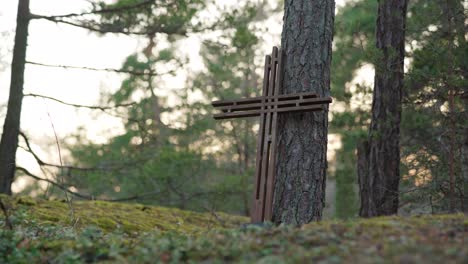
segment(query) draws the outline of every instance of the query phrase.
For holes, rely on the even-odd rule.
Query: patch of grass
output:
[[[225,225],[222,225],[210,215],[165,208],[150,207],[134,204],[120,204],[97,202],[84,202],[76,203],[76,212],[83,221],[79,223],[77,231],[68,224],[66,204],[59,202],[37,201],[27,204],[15,202],[17,198],[9,201],[14,205],[12,218],[15,226],[14,231],[0,230],[0,262],[11,263],[88,263],[92,262],[113,263],[169,263],[192,262],[221,263],[227,262],[246,263],[425,263],[468,263],[468,249],[463,242],[468,232],[467,217],[461,214],[412,217],[410,218],[388,217],[342,221],[329,221],[309,224],[302,227],[263,225],[240,225],[248,219],[221,214]],[[138,219],[151,216],[159,219]]]

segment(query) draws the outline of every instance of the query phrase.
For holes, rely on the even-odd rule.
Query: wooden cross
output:
[[[283,52],[274,46],[271,56],[267,55],[265,61],[263,88],[262,96],[235,100],[224,100],[211,102],[213,106],[222,112],[213,116],[216,120],[224,119],[260,116],[260,126],[257,145],[256,167],[255,178],[255,187],[251,215],[251,221],[254,223],[272,220],[273,198],[275,175],[276,142],[277,140],[277,121],[279,113],[301,112],[318,111],[325,110],[324,105],[332,102],[331,97],[320,98],[314,93],[304,93],[280,95],[282,80],[282,71]]]

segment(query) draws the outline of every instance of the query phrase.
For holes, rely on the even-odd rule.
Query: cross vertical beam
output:
[[[261,222],[267,219],[271,219],[274,181],[274,172],[276,149],[276,139],[277,113],[271,110],[278,107],[273,104],[275,100],[275,96],[279,94],[280,75],[278,70],[281,58],[278,48],[274,47],[271,56],[266,56],[265,67],[262,106],[262,112],[260,118],[260,129],[258,137],[256,176],[256,183],[253,203],[256,207],[252,209],[251,222]]]

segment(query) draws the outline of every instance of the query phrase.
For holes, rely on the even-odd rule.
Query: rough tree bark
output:
[[[405,29],[408,0],[379,0],[378,15],[376,26],[376,45],[380,55],[375,66],[375,75],[372,108],[372,115],[367,142],[360,148],[358,160],[360,165],[364,164],[368,168],[359,168],[358,172],[361,201],[360,216],[367,217],[396,214],[398,210],[398,195],[400,175],[400,153],[399,146],[401,111],[401,105],[404,71],[404,55]]]
[[[278,124],[278,138],[276,172],[273,212],[273,223],[302,224],[321,219],[324,206],[327,160],[328,110],[323,112],[279,115]],[[282,48],[285,56],[283,72],[283,89],[280,93],[314,92],[322,96],[330,96],[330,70],[332,46],[335,0],[286,0],[282,38]]]
[[[11,194],[11,185],[13,181],[15,173],[16,158],[16,150],[17,150],[23,94],[24,74],[26,54],[27,45],[28,27],[30,18],[29,7],[29,0],[19,0],[17,18],[16,34],[11,67],[11,75],[10,92],[6,117],[3,128],[3,132],[0,142],[0,193]]]

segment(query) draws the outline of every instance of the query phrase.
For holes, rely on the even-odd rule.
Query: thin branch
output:
[[[97,106],[85,105],[69,103],[63,101],[55,98],[43,95],[35,94],[29,93],[31,94],[26,94],[23,96],[28,97],[37,97],[46,99],[50,100],[66,105],[79,108],[86,108],[91,109],[104,111],[122,107],[127,107],[132,106],[136,104],[135,102],[123,104],[117,104],[113,106]]]
[[[24,140],[27,147],[26,151],[32,154],[37,163],[41,166],[45,166],[58,168],[70,170],[91,171],[104,170],[100,168],[83,167],[65,166],[53,164],[43,161],[32,149],[29,140],[26,135],[22,132],[20,130],[19,134]],[[22,148],[21,146],[18,147]]]
[[[157,195],[159,195],[163,193],[162,191],[157,191],[153,192],[149,192],[138,195],[136,195],[128,197],[114,199],[108,200],[104,199],[104,201],[119,202],[135,200],[139,200],[144,198],[151,197]]]
[[[58,152],[60,165],[61,167],[60,172],[58,176],[59,180],[63,186],[64,182],[63,175],[63,163],[60,145],[54,124],[51,116],[48,110],[47,109],[47,114],[49,118],[51,126],[51,127],[53,131]],[[75,213],[73,206],[72,201],[68,195],[68,192],[65,191],[64,194],[65,194],[65,198],[69,208],[70,212],[70,220],[73,226],[77,225],[76,224]]]
[[[128,30],[121,28],[109,28],[109,27],[105,29],[95,25],[85,24],[82,21],[81,23],[69,21],[52,17],[33,15],[31,15],[32,19],[44,19],[53,22],[57,23],[61,23],[77,27],[85,29],[103,34],[110,33],[116,33],[128,35],[144,35],[146,36],[151,35],[157,32],[161,33],[165,33],[169,34],[170,33],[175,34],[186,35],[186,32],[166,32],[161,28],[156,28],[151,30],[141,31],[134,31]],[[108,26],[113,26],[109,24]]]
[[[120,202],[127,201],[136,200],[153,196],[158,195],[162,193],[161,191],[142,193],[144,194],[135,195],[127,197],[114,199],[96,199],[96,197],[89,195],[87,195],[76,192],[70,190],[65,186],[58,183],[49,179],[40,177],[35,175],[26,169],[22,167],[17,166],[15,170],[23,172],[25,175],[30,177],[36,180],[46,182],[66,192],[79,198],[81,198],[87,200],[97,200],[111,202]]]
[[[110,68],[96,68],[80,66],[59,65],[55,65],[40,63],[36,62],[26,61],[27,64],[35,65],[37,66],[50,67],[68,69],[76,69],[94,71],[102,71],[119,73],[123,73],[130,74],[138,76],[156,76],[168,74],[172,73],[174,71],[170,71],[165,73],[160,73],[162,74],[152,72],[152,71],[148,72],[136,71],[126,70],[122,70]]]
[[[115,163],[117,164],[112,164],[107,166],[87,167],[79,167],[67,165],[63,166],[46,162],[41,159],[32,149],[28,137],[20,130],[19,135],[24,139],[27,149],[21,146],[17,146],[32,154],[37,163],[41,166],[58,168],[59,169],[65,169],[69,172],[74,170],[79,171],[118,171],[126,168],[130,166],[134,166],[139,163],[143,163],[149,160],[153,156],[133,160],[126,162],[120,161]]]
[[[211,209],[206,206],[202,205],[204,206],[201,206],[202,208],[211,214],[214,218],[222,227],[226,227],[226,221],[225,221],[217,214],[215,209],[214,207]]]
[[[26,94],[23,96],[30,97],[37,97],[46,99],[50,100],[66,105],[73,107],[81,108],[85,108],[95,110],[99,110],[108,115],[119,118],[123,119],[127,119],[128,121],[137,122],[137,123],[143,121],[137,119],[122,115],[121,115],[114,113],[108,112],[108,110],[111,110],[122,107],[127,107],[132,106],[137,104],[139,103],[135,102],[124,104],[117,104],[113,106],[104,107],[102,106],[91,106],[76,104],[68,103],[58,99],[52,97],[36,94]]]
[[[153,0],[146,0],[139,3],[126,5],[122,6],[108,8],[104,8],[99,10],[93,10],[88,12],[78,13],[72,13],[63,15],[47,16],[33,15],[32,14],[31,19],[44,18],[49,18],[53,19],[60,18],[66,18],[82,16],[96,14],[115,13],[122,12],[126,12],[130,10],[140,8],[144,6],[156,2]]]
[[[17,165],[16,170],[19,171],[20,171],[24,173],[24,174],[37,180],[40,181],[46,182],[56,187],[73,195],[80,198],[89,200],[93,200],[95,199],[91,196],[86,195],[75,192],[70,190],[64,186],[56,182],[46,178],[42,178],[38,176],[35,175],[26,169],[22,167],[18,167]]]

